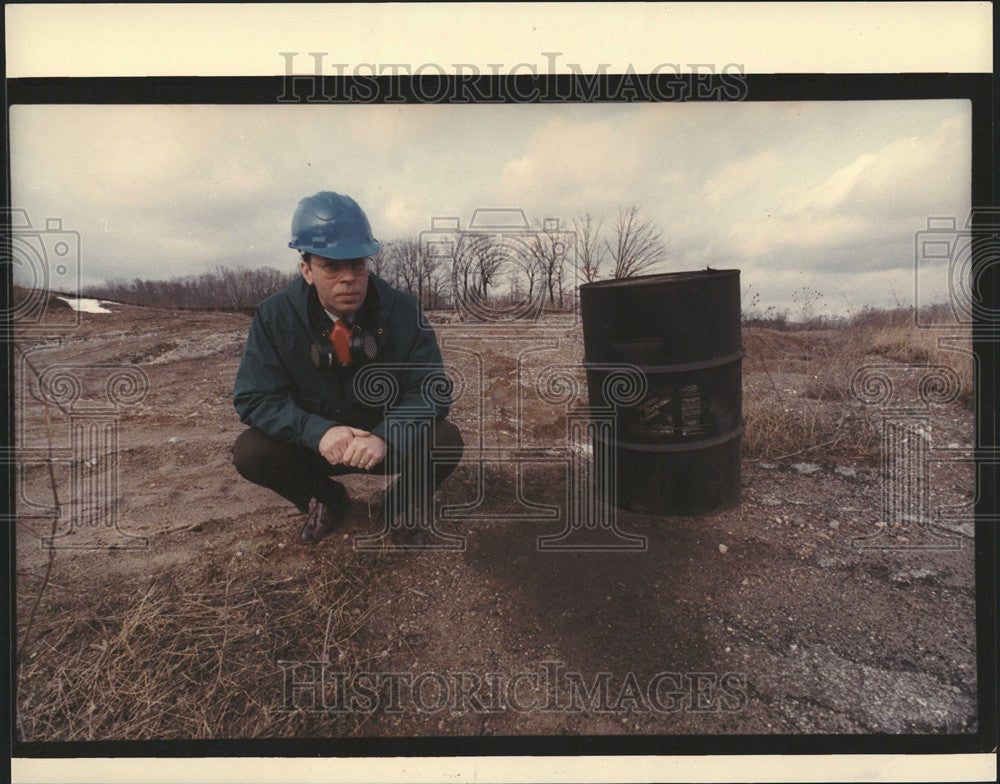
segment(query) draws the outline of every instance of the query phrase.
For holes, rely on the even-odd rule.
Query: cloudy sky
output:
[[[661,271],[740,267],[744,288],[758,295],[761,308],[771,305],[796,313],[807,299],[820,313],[846,313],[866,305],[912,304],[914,285],[914,238],[932,216],[955,216],[961,225],[970,207],[971,104],[958,100],[899,101],[513,105],[15,106],[10,109],[13,206],[26,209],[35,228],[60,217],[64,229],[80,233],[83,285],[137,277],[161,279],[208,271],[219,265],[290,268],[297,262],[288,246],[290,220],[299,199],[322,189],[351,194],[364,207],[380,240],[416,234],[430,228],[433,217],[460,217],[464,227],[476,208],[522,208],[530,218],[555,217],[566,223],[583,210],[603,219],[608,230],[619,205],[634,202],[670,239],[670,258]],[[929,297],[944,299],[947,279],[940,268],[920,280]]]

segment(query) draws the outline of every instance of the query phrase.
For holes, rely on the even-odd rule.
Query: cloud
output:
[[[388,238],[415,233],[414,227],[428,228],[429,211],[420,198],[404,193],[396,193],[389,196],[388,200],[380,208],[377,215],[372,216],[373,226],[376,236]]]
[[[933,134],[927,137],[912,136],[896,140],[874,153],[862,155],[832,174],[818,186],[807,191],[789,204],[788,213],[802,215],[875,210],[879,213],[910,214],[953,204],[968,192],[971,148],[968,117],[952,117],[942,122]]]
[[[911,264],[913,253],[894,254],[901,247],[911,248],[914,233],[925,226],[927,217],[934,215],[963,215],[968,211],[970,187],[970,154],[969,117],[947,118],[929,136],[910,136],[894,140],[874,152],[858,155],[811,187],[787,191],[769,208],[759,209],[754,215],[732,222],[723,245],[728,251],[746,258],[770,257],[778,263],[794,257],[808,266],[819,266],[835,252],[850,261],[862,247],[869,251],[882,247],[881,256],[868,259],[875,266]],[[747,165],[743,172],[753,172],[754,167]]]
[[[13,205],[27,209],[36,226],[55,216],[80,235],[84,281],[98,283],[106,277],[165,278],[208,271],[217,265],[294,267],[294,254],[286,248],[291,217],[300,198],[327,188],[352,195],[368,213],[377,238],[386,240],[427,230],[433,216],[459,216],[464,227],[476,208],[523,208],[531,219],[550,216],[568,220],[583,210],[603,219],[607,233],[620,204],[636,203],[672,243],[670,270],[731,267],[752,270],[762,286],[770,274],[779,293],[788,276],[860,279],[873,270],[893,269],[912,276],[913,236],[932,215],[955,215],[963,222],[969,199],[971,109],[961,101],[790,102],[621,104],[185,106],[181,105],[14,106],[10,113]]]
[[[420,105],[412,106],[392,106],[376,105],[369,107],[353,107],[353,110],[338,113],[337,118],[338,130],[345,130],[349,135],[352,142],[382,151],[401,145],[407,145],[422,134],[434,124],[435,117],[433,111],[427,111],[428,107]]]
[[[601,118],[587,119],[560,115],[545,123],[529,140],[524,154],[509,161],[503,169],[497,194],[503,203],[520,205],[536,198],[540,191],[552,197],[550,201],[558,208],[562,203],[581,204],[618,199],[623,184],[631,181],[637,174],[645,141],[636,137],[630,127],[619,127]]]
[[[778,158],[772,151],[764,151],[754,155],[726,164],[717,175],[708,180],[702,188],[702,195],[709,205],[716,206],[751,189],[760,182],[778,166]]]
[[[857,216],[827,215],[805,219],[801,216],[784,217],[766,215],[758,218],[739,221],[733,224],[730,231],[734,244],[741,248],[745,255],[752,257],[766,255],[780,249],[794,251],[812,250],[845,243],[851,237],[870,236],[875,229],[871,222]]]

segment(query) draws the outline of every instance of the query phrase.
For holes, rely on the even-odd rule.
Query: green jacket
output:
[[[309,355],[313,336],[309,324],[309,295],[312,287],[299,277],[283,290],[266,298],[257,308],[236,377],[233,401],[242,422],[284,442],[301,445],[317,451],[322,434],[335,425],[345,425],[365,429],[383,438],[390,449],[405,450],[414,430],[404,422],[447,416],[451,401],[446,388],[442,392],[443,363],[435,335],[414,297],[391,287],[384,281],[370,272],[369,291],[375,286],[379,300],[378,315],[386,340],[374,362],[360,370],[354,368],[316,369]],[[368,401],[360,400],[354,382],[358,372],[369,378],[371,384],[359,383]],[[404,426],[387,428],[387,416]],[[391,375],[393,380],[369,376],[373,372]],[[380,396],[388,390],[395,392],[387,400]]]

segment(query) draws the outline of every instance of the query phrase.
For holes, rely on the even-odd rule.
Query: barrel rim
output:
[[[729,354],[685,363],[649,365],[636,362],[624,362],[620,363],[591,361],[585,357],[582,364],[586,371],[598,373],[605,372],[609,374],[619,369],[615,365],[620,364],[624,367],[637,368],[645,375],[656,374],[681,374],[714,369],[727,365],[740,363],[746,355],[746,351],[742,347],[737,351]]]
[[[608,288],[625,288],[645,284],[668,283],[737,277],[740,275],[741,269],[708,269],[701,270],[651,274],[624,278],[589,282],[579,285],[579,291],[590,291]]]
[[[700,440],[696,439],[678,442],[647,442],[628,440],[617,436],[613,441],[598,434],[593,435],[594,440],[620,450],[635,452],[645,452],[663,454],[685,452],[703,451],[730,444],[735,441],[742,439],[746,429],[745,420],[741,419],[740,423],[734,428],[724,433]]]

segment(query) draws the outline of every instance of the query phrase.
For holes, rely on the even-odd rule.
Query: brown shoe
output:
[[[346,501],[335,507],[317,500],[308,514],[300,532],[299,541],[304,544],[315,544],[341,524],[345,516]]]

